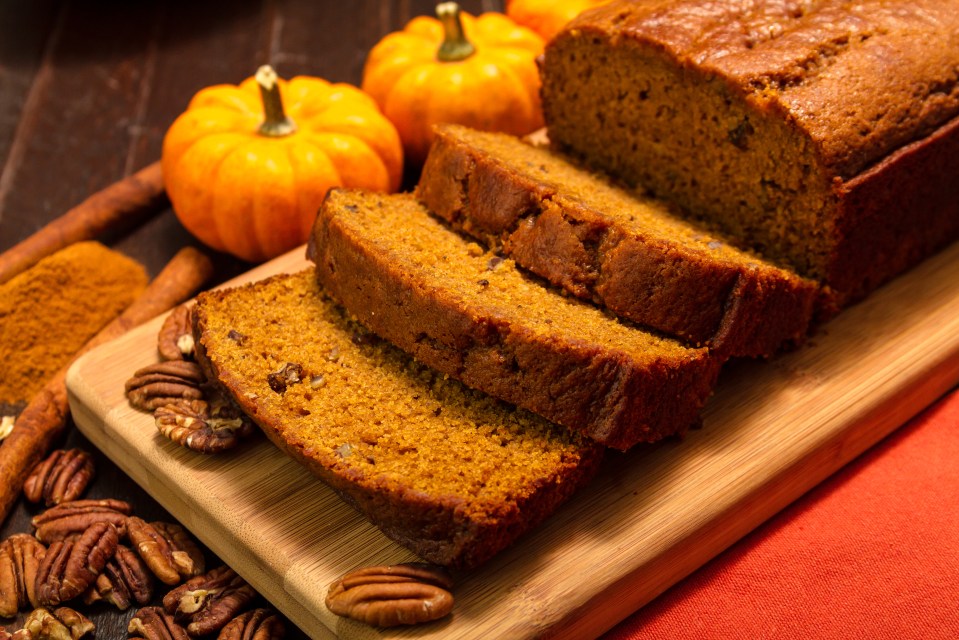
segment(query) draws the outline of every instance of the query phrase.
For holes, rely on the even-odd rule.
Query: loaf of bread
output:
[[[554,150],[530,145],[505,134],[480,132],[453,125],[438,128],[416,192],[431,211],[512,258],[519,264],[581,298],[592,299],[628,319],[695,344],[708,346],[718,356],[771,356],[783,346],[799,343],[806,336],[819,290],[818,284],[732,246],[728,239],[689,222],[664,203],[618,188],[603,176],[581,168]]]
[[[959,204],[954,185],[959,151],[959,4],[954,0],[762,0],[746,3],[736,0],[617,1],[581,15],[547,45],[542,66],[544,111],[551,140],[594,165],[722,225],[729,233],[805,275],[827,283],[839,305],[853,301],[959,235]]]
[[[311,470],[396,541],[427,560],[443,565],[466,568],[480,564],[545,518],[597,471],[603,448],[528,412],[510,407],[423,366],[350,320],[319,288],[311,269],[231,289],[200,294],[193,317],[198,359],[210,377],[250,415],[277,446]]]
[[[628,326],[588,303],[567,297],[520,273],[511,260],[505,260],[458,235],[429,214],[411,194],[387,195],[351,190],[331,191],[318,216],[308,250],[322,286],[364,325],[427,364],[493,396],[532,411],[618,450],[683,432],[699,419],[699,412],[713,388],[722,361],[703,348],[689,348],[676,341]]]

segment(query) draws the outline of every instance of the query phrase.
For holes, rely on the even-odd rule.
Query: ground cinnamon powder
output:
[[[0,404],[17,405],[30,399],[58,369],[64,365],[96,333],[133,302],[147,285],[147,276],[141,264],[96,242],[82,242],[70,246],[42,260],[34,266],[0,286]]]

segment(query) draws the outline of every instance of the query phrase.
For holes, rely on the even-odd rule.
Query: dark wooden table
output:
[[[367,52],[384,34],[402,27],[412,16],[432,13],[435,3],[428,0],[246,0],[191,2],[176,0],[84,0],[10,0],[0,4],[0,251],[6,250],[93,193],[159,158],[164,132],[196,91],[208,85],[239,82],[264,63],[271,63],[283,78],[302,74],[358,84]],[[182,245],[197,245],[168,209],[136,229],[100,240],[140,260],[154,276]],[[71,427],[64,446],[79,446],[95,452],[98,476],[87,497],[113,497],[131,501],[137,514],[148,519],[171,519],[166,512]],[[101,606],[89,608],[98,627],[97,638],[124,638],[133,609],[120,613]],[[21,502],[0,529],[0,537],[31,529],[28,519],[39,510]],[[224,255],[213,255],[216,267],[215,284],[250,267]],[[461,0],[461,7],[472,12],[502,9],[502,2]]]

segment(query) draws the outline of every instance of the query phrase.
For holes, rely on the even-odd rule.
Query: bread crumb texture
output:
[[[489,521],[515,512],[520,504],[553,485],[560,485],[588,461],[597,461],[599,452],[593,444],[528,412],[510,407],[420,364],[354,322],[319,289],[311,270],[236,289],[203,294],[196,305],[201,346],[220,380],[263,428],[297,457],[323,469],[322,478],[338,477],[361,491],[392,494],[398,499],[433,505],[438,511],[456,509],[460,518],[471,521]],[[292,368],[299,372],[294,376],[279,374],[285,382],[278,385],[276,374]]]
[[[329,195],[318,217],[310,249],[321,284],[368,328],[428,364],[498,398],[536,412],[550,420],[585,433],[605,445],[624,450],[640,442],[650,442],[682,432],[698,420],[699,412],[712,390],[721,362],[705,348],[691,348],[673,339],[639,329],[596,306],[568,296],[517,269],[515,264],[465,239],[431,215],[411,194],[387,195],[339,189]]]
[[[706,349],[690,348],[675,340],[625,324],[603,309],[560,294],[537,279],[524,275],[511,259],[505,259],[475,243],[468,243],[438,220],[428,215],[416,199],[408,194],[388,196],[339,191],[330,198],[326,210],[342,229],[385,265],[390,265],[417,289],[428,291],[459,309],[471,309],[477,317],[506,325],[516,332],[529,331],[540,339],[560,341],[574,335],[576,344],[597,352],[622,353],[640,363],[662,362],[669,359],[681,362],[706,358]]]

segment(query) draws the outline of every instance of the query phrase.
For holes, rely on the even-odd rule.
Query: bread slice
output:
[[[213,382],[225,390],[279,447],[308,468],[391,537],[425,559],[443,565],[466,568],[482,563],[548,516],[596,472],[602,455],[602,447],[528,412],[510,407],[429,369],[373,335],[353,321],[320,290],[311,269],[296,274],[279,276],[238,288],[204,293],[198,297],[194,315],[194,332],[199,360]]]
[[[429,209],[463,230],[504,251],[519,264],[582,298],[591,298],[628,319],[713,350],[722,356],[770,356],[785,345],[798,344],[807,334],[819,288],[817,284],[731,245],[728,239],[682,219],[674,207],[616,186],[603,176],[583,169],[562,155],[543,147],[534,147],[506,134],[480,132],[453,125],[439,128],[416,192]]]
[[[684,432],[697,418],[714,385],[721,362],[704,348],[689,348],[676,341],[628,326],[590,304],[563,295],[522,274],[512,263],[461,237],[432,216],[411,194],[389,195],[339,189],[328,196],[318,216],[308,250],[322,286],[365,326],[433,367],[483,391],[583,433],[608,446],[624,450],[636,444]]]
[[[959,200],[956,196],[955,167],[959,161],[958,5],[940,0],[873,0],[804,2],[716,0],[616,1],[580,15],[547,45],[541,67],[544,111],[551,140],[590,163],[723,226],[729,233],[805,275],[826,283],[839,307],[856,299],[959,236]]]

